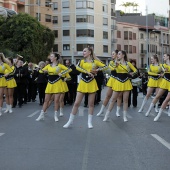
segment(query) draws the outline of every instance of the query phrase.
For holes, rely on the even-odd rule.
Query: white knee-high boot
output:
[[[129,121],[127,119],[127,111],[123,111],[123,118],[124,122],[125,122]]]
[[[89,129],[93,128],[92,121],[92,119],[93,115],[89,114],[88,115],[88,128],[91,128]]]
[[[156,117],[155,116],[154,121],[158,121],[158,120],[160,117],[162,113],[163,110],[164,109],[160,108],[158,113]]]
[[[42,109],[41,112],[39,116],[36,120],[37,121],[44,120],[44,111]]]
[[[168,116],[170,116],[170,105],[168,111]]]
[[[158,113],[159,112],[158,107],[158,103],[159,103],[158,101],[155,105],[155,112]]]
[[[6,104],[6,110],[3,112],[5,113],[9,112],[9,106],[10,105]]]
[[[55,122],[58,122],[59,121],[58,116],[58,114],[56,110],[54,113],[54,118]]]
[[[117,105],[116,116],[119,117],[120,117],[119,110],[120,112],[120,107],[118,106]]]
[[[73,121],[75,117],[75,114],[74,116],[71,112],[70,117],[68,121],[63,127],[64,128],[69,128],[72,123],[73,125]]]
[[[0,107],[0,116],[2,116],[2,107]]]
[[[139,112],[139,113],[143,111],[143,107],[144,107],[147,101],[147,98],[145,97],[140,108],[138,112]]]
[[[60,115],[58,116],[62,117],[64,115],[63,112],[63,108],[60,107]]]
[[[12,105],[9,105],[9,113],[12,113],[13,112],[12,107]]]
[[[111,111],[107,110],[105,115],[103,121],[107,121],[109,117],[110,112]]]
[[[151,103],[149,108],[145,115],[147,117],[149,114],[151,110],[154,106],[154,105],[155,104]]]
[[[97,115],[95,116],[99,116],[103,113],[105,106],[102,104],[101,108]]]

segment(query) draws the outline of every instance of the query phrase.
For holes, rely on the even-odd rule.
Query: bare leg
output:
[[[127,114],[128,104],[129,92],[131,91],[124,91],[123,94],[123,116],[124,122],[125,122],[129,121],[127,119]]]
[[[119,113],[122,101],[122,96],[123,92],[120,92],[120,93],[117,99],[117,105],[116,116],[119,117],[120,117],[120,113]]]
[[[6,87],[4,90],[6,104],[6,110],[3,112],[5,113],[9,112],[9,106],[10,108],[9,104],[10,106],[9,97],[8,89]]]
[[[58,121],[58,113],[57,113],[59,108],[60,102],[60,97],[61,93],[57,93],[59,94],[54,94],[54,100],[55,106],[54,119],[57,123]]]
[[[65,93],[62,93],[60,96],[60,115],[58,116],[63,116],[64,114],[63,113],[64,103],[64,99]]]

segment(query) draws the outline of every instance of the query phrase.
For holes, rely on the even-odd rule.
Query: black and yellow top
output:
[[[161,83],[162,79],[160,76],[160,74],[163,70],[162,69],[162,65],[161,64],[157,65],[155,65],[151,64],[149,67],[148,74],[149,78],[147,86],[150,87],[155,87],[155,88],[159,87],[160,83]]]
[[[70,69],[65,66],[61,64],[55,65],[57,66],[53,66],[49,64],[43,68],[42,71],[47,71],[48,73],[48,82],[45,93],[51,93],[49,94],[55,93],[53,94],[57,93],[61,93],[65,92],[64,87],[63,89],[62,81],[61,77],[70,72],[72,70]],[[58,75],[60,74],[61,76]]]
[[[11,74],[9,75],[6,77],[5,76],[6,82],[7,89],[8,88],[13,88],[17,86],[16,82],[14,78],[14,74],[16,69],[15,70],[15,66],[13,66],[9,67],[13,70],[12,73],[7,69],[6,69],[4,74]]]
[[[98,89],[98,88],[95,78],[89,76],[87,73],[91,73],[90,72],[97,69],[102,71],[103,70],[109,69],[108,68],[108,66],[107,66],[98,60],[92,60],[91,62],[87,62],[83,59],[81,60],[80,60],[76,67],[76,69],[82,73],[80,82],[79,83],[77,90],[78,92],[87,93],[93,93],[97,91]]]
[[[161,82],[159,87],[162,89],[166,89],[166,90],[170,91],[170,65],[164,64],[162,64],[162,70],[164,71],[164,75]]]
[[[13,69],[7,64],[6,63],[2,63],[1,65],[0,63],[0,87],[4,87],[8,84],[6,84],[6,80],[4,76],[4,74],[8,74],[4,72],[7,70],[9,75],[11,75],[13,73]]]
[[[114,86],[111,88],[115,91],[128,91],[132,89],[132,85],[129,77],[129,73],[132,72],[134,73],[132,74],[137,74],[137,70],[130,62],[126,62],[125,65],[121,64],[121,63],[117,65],[116,69],[116,73],[117,73],[115,80],[116,79],[114,83]]]

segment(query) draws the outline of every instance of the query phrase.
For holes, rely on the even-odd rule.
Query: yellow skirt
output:
[[[56,82],[52,84],[48,82],[45,92],[45,93],[52,94],[60,93],[64,93],[64,90],[62,80],[61,79]]]
[[[5,77],[1,77],[0,80],[0,87],[6,87],[7,85]]]
[[[159,87],[159,88],[168,90],[169,92],[170,90],[170,82],[163,78]]]
[[[112,88],[114,86],[115,82],[116,79],[112,77],[110,77],[106,85],[107,86]]]
[[[113,91],[127,91],[132,90],[133,86],[132,88],[132,84],[130,80],[128,80],[124,82],[123,83],[119,81],[116,79],[115,80],[113,88],[112,86]]]
[[[17,86],[16,82],[14,78],[13,78],[10,80],[6,81],[7,87],[8,88],[13,88],[17,87]]]
[[[98,87],[95,79],[94,78],[91,82],[87,83],[85,82],[81,79],[78,86],[77,91],[83,93],[93,93],[97,91],[98,89]]]
[[[64,92],[68,92],[69,91],[68,88],[67,83],[64,81],[62,81],[63,85],[62,84],[64,91]]]
[[[161,81],[162,83],[162,78],[160,78],[157,80],[155,80],[151,78],[150,77],[147,85],[149,87],[154,87],[155,88],[160,87]]]

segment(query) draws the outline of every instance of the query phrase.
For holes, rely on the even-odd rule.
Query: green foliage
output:
[[[14,16],[6,20],[4,20],[0,18],[0,51],[5,51],[3,50],[7,49],[7,51],[11,51],[15,54],[19,54],[23,56],[25,60],[29,61],[36,62],[36,63],[41,60],[45,60],[51,51],[52,48],[54,43],[54,33],[48,28],[42,25],[34,18],[27,14],[23,14],[21,13],[19,14]]]

